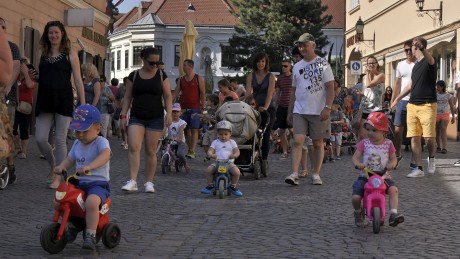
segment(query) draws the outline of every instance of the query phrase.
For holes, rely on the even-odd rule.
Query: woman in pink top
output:
[[[239,100],[239,98],[237,94],[233,91],[228,80],[227,79],[223,79],[218,82],[218,87],[220,92],[219,95],[219,106],[223,104],[224,103],[224,99],[229,96],[233,98],[233,100]]]

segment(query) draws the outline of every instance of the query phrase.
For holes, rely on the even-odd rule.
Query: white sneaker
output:
[[[151,182],[147,182],[144,184],[145,188],[145,192],[149,193],[153,193],[155,192],[154,188],[154,184]]]
[[[319,174],[312,174],[312,184],[315,185],[322,185],[322,181]]]
[[[292,185],[298,185],[299,183],[299,179],[297,174],[296,176],[293,172],[292,174],[285,178],[285,182]]]
[[[137,183],[135,180],[130,179],[130,180],[126,182],[126,183],[122,188],[123,191],[136,191],[138,190]]]
[[[435,158],[428,158],[428,170],[427,172],[431,174],[434,174],[435,172],[436,166],[435,162]]]
[[[407,177],[414,178],[418,177],[422,177],[424,176],[424,172],[418,168],[416,168],[412,170],[411,173],[408,174]]]

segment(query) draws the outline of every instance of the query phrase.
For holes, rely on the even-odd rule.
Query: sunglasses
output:
[[[377,63],[375,62],[369,62],[366,64],[371,65],[375,65]]]
[[[282,65],[283,68],[285,68],[289,67],[289,65]]]
[[[162,63],[159,61],[152,61],[144,60],[151,66],[158,66]]]
[[[404,49],[404,51],[408,53],[413,51],[409,48],[410,49]]]

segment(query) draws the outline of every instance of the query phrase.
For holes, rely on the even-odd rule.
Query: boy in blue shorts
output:
[[[99,211],[100,207],[110,195],[109,179],[109,163],[111,150],[108,140],[99,135],[101,128],[101,115],[97,108],[89,104],[85,104],[77,107],[73,113],[73,119],[68,129],[76,131],[76,139],[66,159],[59,165],[54,168],[53,173],[59,174],[75,165],[76,171],[79,175],[79,181],[76,187],[85,191],[86,195],[85,207],[86,213],[86,231],[82,248],[92,250],[96,250],[96,231],[99,219]],[[78,229],[69,221],[68,228],[66,232],[67,239],[69,243],[74,241],[78,233]]]

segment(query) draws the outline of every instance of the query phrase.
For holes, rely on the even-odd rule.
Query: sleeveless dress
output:
[[[72,117],[72,113],[74,108],[73,101],[73,93],[71,81],[71,75],[72,71],[70,62],[67,53],[62,53],[55,57],[41,57],[39,68],[40,77],[39,78],[39,85],[36,103],[36,110],[35,115],[38,116],[41,112],[46,113],[56,113],[65,116]]]

